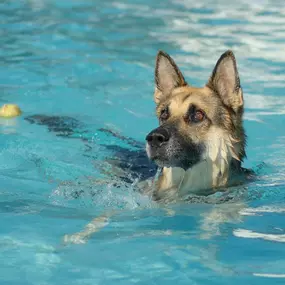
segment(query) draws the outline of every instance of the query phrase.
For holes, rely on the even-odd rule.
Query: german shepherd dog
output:
[[[241,164],[246,155],[245,151],[246,137],[242,120],[244,108],[243,94],[238,73],[236,60],[232,51],[227,51],[219,58],[209,79],[205,86],[201,88],[194,87],[188,84],[175,62],[166,52],[159,51],[156,58],[154,99],[156,104],[156,112],[159,122],[159,127],[151,131],[146,137],[146,151],[149,159],[155,162],[161,170],[160,176],[153,186],[153,199],[160,201],[167,201],[173,197],[178,198],[184,197],[190,194],[201,195],[208,195],[226,188],[226,187],[243,183],[250,172],[242,168]],[[66,236],[65,241],[79,243],[86,241],[87,237],[101,228],[107,223],[110,215],[106,215],[95,219],[81,232],[74,235]],[[141,183],[138,187],[145,187],[149,183]]]
[[[180,196],[190,193],[206,195],[214,192],[219,188],[235,184],[244,173],[241,164],[245,156],[246,135],[244,131],[242,119],[243,113],[243,95],[234,54],[230,51],[225,52],[218,61],[207,84],[201,88],[192,87],[185,81],[184,77],[172,58],[164,52],[160,51],[157,56],[155,75],[156,86],[154,96],[156,104],[156,111],[160,126],[148,134],[146,138],[146,150],[149,158],[162,168],[162,174],[159,178],[155,191],[155,196],[159,199],[166,195],[173,194]]]

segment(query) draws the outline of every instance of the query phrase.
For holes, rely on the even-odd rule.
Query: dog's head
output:
[[[245,155],[245,136],[242,124],[243,104],[243,96],[241,87],[235,58],[232,52],[228,51],[223,54],[218,61],[207,84],[201,88],[196,88],[187,84],[181,72],[171,57],[167,54],[161,51],[157,54],[155,77],[156,86],[154,98],[157,105],[156,111],[160,126],[149,133],[146,138],[147,142],[146,150],[149,158],[162,167],[180,167],[186,170],[202,160],[209,159],[214,161],[221,156],[228,164],[229,160],[236,161],[239,165]]]

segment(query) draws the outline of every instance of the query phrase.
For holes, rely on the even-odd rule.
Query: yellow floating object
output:
[[[21,110],[17,105],[13,104],[4,104],[0,109],[0,117],[8,118],[12,118],[21,115],[22,111]]]

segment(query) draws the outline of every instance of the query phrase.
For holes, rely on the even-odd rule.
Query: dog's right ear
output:
[[[162,97],[169,95],[174,88],[185,86],[187,84],[181,72],[178,67],[175,63],[173,59],[166,53],[162,51],[159,51],[156,59],[155,78],[156,88],[154,98],[157,105]]]

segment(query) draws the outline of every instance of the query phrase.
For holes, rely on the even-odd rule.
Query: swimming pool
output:
[[[1,32],[0,105],[8,102],[17,103],[24,112],[21,117],[11,120],[1,119],[0,156],[0,284],[174,284],[260,284],[284,284],[285,280],[285,191],[285,95],[285,56],[284,5],[278,1],[240,1],[236,2],[203,0],[198,2],[173,0],[163,1],[79,1],[27,0],[23,1],[2,1],[0,5]],[[220,54],[229,48],[233,49],[237,58],[246,103],[245,122],[248,140],[246,167],[255,168],[260,176],[260,180],[226,194],[234,196],[231,203],[222,203],[218,194],[196,203],[169,205],[164,209],[127,187],[116,188],[107,183],[98,186],[93,180],[102,177],[101,171],[106,157],[112,157],[117,147],[136,152],[137,147],[99,130],[105,128],[143,143],[146,134],[157,125],[152,98],[154,61],[158,49],[165,50],[174,57],[192,85],[203,86]],[[87,244],[66,246],[61,242],[64,235],[79,231],[93,218],[110,208],[124,210],[113,218],[110,224],[92,237]],[[32,120],[24,119],[39,114]]]

